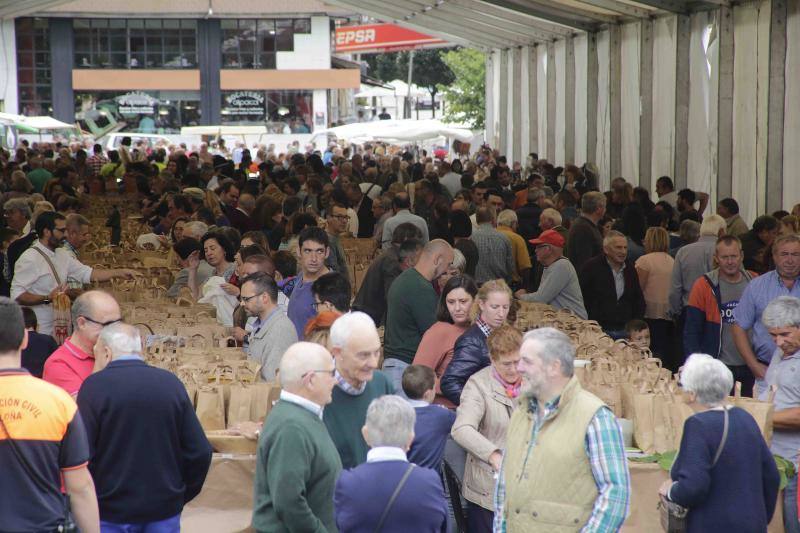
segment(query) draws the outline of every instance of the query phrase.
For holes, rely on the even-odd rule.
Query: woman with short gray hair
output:
[[[725,400],[733,384],[733,376],[724,363],[706,354],[693,354],[687,360],[681,373],[681,383],[686,394],[685,400],[695,413],[686,420],[678,454],[671,469],[670,477],[659,490],[662,497],[689,510],[686,532],[731,531],[766,531],[775,509],[779,483],[779,477],[774,459],[757,425],[751,416],[741,408],[725,406]]]

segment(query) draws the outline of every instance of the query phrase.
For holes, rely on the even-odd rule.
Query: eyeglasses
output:
[[[240,297],[240,301],[243,303],[247,303],[254,298],[263,294],[265,294],[262,292],[260,292],[253,295],[246,297]]]
[[[330,217],[340,220],[349,220],[349,215],[333,215]]]
[[[328,302],[320,302],[316,301],[312,303],[312,307],[316,313],[317,311],[318,313],[319,306],[326,304]]]
[[[122,318],[112,320],[104,322],[101,322],[84,315],[79,315],[82,317],[86,320],[102,327],[105,327],[122,321]]]

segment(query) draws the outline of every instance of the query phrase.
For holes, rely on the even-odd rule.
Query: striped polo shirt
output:
[[[64,502],[61,491],[63,471],[85,467],[90,456],[85,430],[74,400],[62,389],[32,376],[25,369],[0,369],[0,416],[7,431],[0,424],[0,494],[4,495],[0,500],[0,531],[54,531],[64,515]],[[48,491],[30,477],[25,466],[18,457],[18,453],[25,459],[31,469],[42,479],[47,481]]]

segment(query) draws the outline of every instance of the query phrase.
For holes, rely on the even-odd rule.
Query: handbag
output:
[[[50,304],[53,314],[53,336],[59,345],[63,343],[65,339],[69,337],[72,325],[70,312],[71,304],[69,297],[60,292]],[[62,287],[62,281],[53,263],[47,255],[36,246],[30,247],[37,252],[44,258],[50,269],[58,286]]]
[[[7,439],[10,443],[12,451],[30,479],[33,480],[37,487],[45,492],[57,491],[63,502],[64,506],[62,519],[55,530],[59,533],[80,533],[72,518],[70,511],[69,496],[60,492],[60,488],[55,487],[42,478],[31,466],[19,450],[14,439],[11,436],[1,416],[0,417],[0,425]]]
[[[664,495],[660,495],[660,500],[658,506],[660,514],[660,520],[662,527],[666,533],[682,533],[686,531],[687,523],[687,517],[689,509],[667,499]],[[729,414],[727,408],[723,408],[724,416],[723,434],[719,445],[712,463],[712,469],[716,464],[720,457],[727,439],[729,426]]]
[[[387,503],[383,511],[378,524],[373,533],[380,533],[390,510],[409,477],[415,465],[413,463],[409,463],[409,465]]]

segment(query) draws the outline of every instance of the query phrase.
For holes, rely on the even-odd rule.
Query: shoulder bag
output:
[[[71,333],[71,319],[70,310],[71,304],[68,297],[60,295],[49,304],[53,312],[53,336],[60,346]],[[58,286],[62,286],[62,281],[51,259],[39,248],[33,246],[32,249],[39,253],[47,263],[51,271]]]
[[[658,507],[660,514],[660,520],[662,527],[666,533],[684,533],[687,529],[687,517],[689,509],[669,500],[665,496],[661,495]],[[716,464],[720,457],[727,439],[729,426],[729,414],[727,408],[723,408],[724,416],[723,431],[721,440],[712,463],[712,469]]]
[[[71,516],[69,502],[69,496],[65,494],[61,494],[59,487],[55,487],[40,476],[31,466],[19,450],[6,425],[0,415],[0,426],[5,434],[10,444],[12,451],[30,479],[45,493],[56,491],[63,502],[63,517],[60,521],[55,531],[59,533],[80,533]]]
[[[394,503],[409,477],[415,466],[413,463],[409,463],[408,467],[391,496],[384,509],[377,526],[374,531],[374,533],[379,533],[381,532],[386,519]]]

